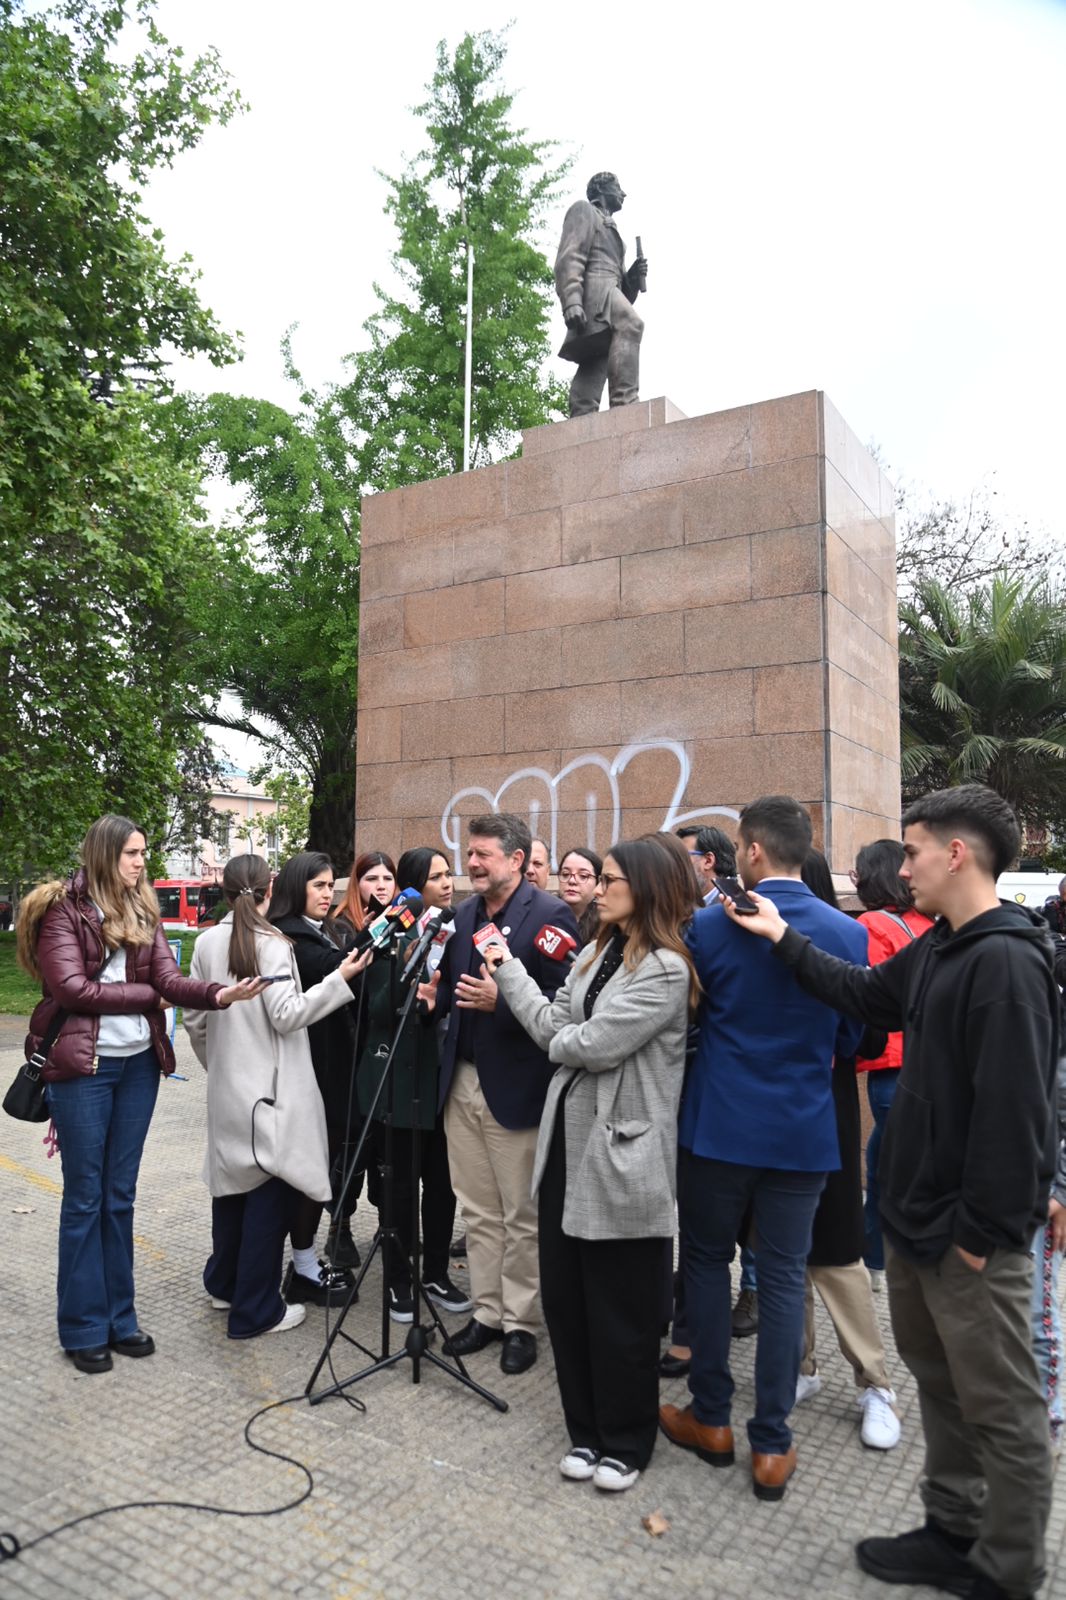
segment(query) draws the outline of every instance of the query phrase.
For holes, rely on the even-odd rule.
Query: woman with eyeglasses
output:
[[[690,893],[654,838],[615,844],[603,863],[597,890],[600,924],[595,946],[581,955],[553,1001],[545,997],[517,959],[490,944],[484,957],[511,1012],[556,1065],[539,1130],[533,1189],[539,1196],[540,1285],[570,1446],[559,1467],[562,1475],[612,1492],[631,1488],[651,1458],[657,1430],[659,1336],[663,1253],[674,1231],[677,1124],[689,1016],[700,991],[681,931],[691,912]]]
[[[558,873],[558,895],[572,910],[578,923],[579,945],[583,947],[595,939],[599,926],[599,913],[596,892],[599,875],[603,869],[602,859],[594,850],[576,846],[562,857]]]

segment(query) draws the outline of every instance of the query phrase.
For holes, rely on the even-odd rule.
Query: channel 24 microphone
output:
[[[533,941],[535,947],[553,961],[564,963],[571,960],[578,946],[573,937],[563,930],[553,925],[546,925],[539,930]]]
[[[394,931],[405,931],[414,925],[423,908],[422,896],[415,889],[406,889],[399,894],[391,905],[375,919],[358,932],[352,948],[360,953],[372,948],[377,950],[385,944]]]

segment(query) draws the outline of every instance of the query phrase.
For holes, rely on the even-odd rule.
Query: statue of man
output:
[[[555,265],[555,282],[568,332],[558,355],[579,365],[570,387],[570,416],[574,417],[598,411],[605,380],[611,408],[632,403],[638,400],[640,343],[644,324],[633,303],[646,286],[647,260],[641,255],[624,271],[625,246],[612,219],[627,198],[613,172],[599,172],[588,181],[587,200],[574,203],[566,213]]]

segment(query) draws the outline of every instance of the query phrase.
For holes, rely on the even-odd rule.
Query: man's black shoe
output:
[[[113,1364],[110,1351],[106,1346],[64,1350],[64,1354],[73,1361],[78,1370],[89,1375],[111,1371]]]
[[[467,1258],[467,1236],[465,1233],[452,1243],[449,1249],[449,1256],[453,1259]]]
[[[661,1376],[668,1378],[676,1378],[688,1375],[691,1369],[691,1358],[683,1358],[672,1355],[667,1351],[660,1356],[659,1365],[659,1372]]]
[[[504,1336],[502,1329],[489,1327],[473,1317],[460,1331],[446,1339],[442,1347],[444,1354],[464,1356],[475,1353],[485,1348],[491,1343],[502,1340]]]
[[[529,1369],[537,1360],[536,1337],[531,1333],[519,1329],[504,1334],[500,1365],[502,1372],[509,1375],[516,1375]]]
[[[131,1335],[121,1340],[109,1339],[110,1349],[124,1356],[136,1358],[149,1356],[155,1353],[155,1346],[153,1338],[149,1335],[138,1329]]]
[[[966,1600],[1010,1600],[1007,1591],[986,1574],[978,1571],[973,1581],[972,1586],[964,1591]],[[1034,1596],[1030,1595],[1024,1600],[1034,1600]]]
[[[971,1594],[978,1575],[965,1554],[974,1542],[949,1533],[931,1519],[922,1527],[895,1537],[872,1538],[861,1541],[856,1547],[857,1562],[861,1569],[884,1582],[911,1585],[924,1584],[963,1596]]]

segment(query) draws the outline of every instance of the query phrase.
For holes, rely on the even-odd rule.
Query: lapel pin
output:
[[[509,937],[511,932],[510,926],[504,926],[502,930],[503,937]]]

